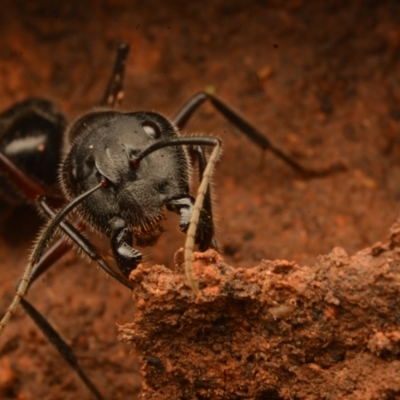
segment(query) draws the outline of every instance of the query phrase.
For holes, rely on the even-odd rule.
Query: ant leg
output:
[[[213,239],[214,235],[214,226],[212,217],[208,212],[208,210],[203,206],[200,212],[198,224],[196,231],[195,242],[199,247],[199,251],[203,252],[210,248],[210,247],[215,248]],[[183,233],[187,233],[190,223],[190,219],[193,212],[195,201],[192,196],[184,196],[182,197],[174,198],[166,203],[167,210],[180,214],[181,217],[179,225],[180,229]]]
[[[21,297],[21,305],[49,341],[56,349],[62,357],[74,370],[88,389],[90,390],[96,399],[103,399],[100,393],[85,373],[81,368],[72,349],[63,339],[59,334],[43,316],[27,301]],[[28,286],[28,290],[32,283],[48,269],[63,255],[73,247],[63,239],[59,239],[46,252],[35,266],[32,272],[32,277]],[[105,263],[98,254],[96,255],[94,246],[82,235],[81,235],[67,222],[61,223],[61,229],[77,243],[89,256],[100,264]],[[44,197],[39,198],[39,204],[45,213],[51,217],[55,214],[46,203]]]
[[[208,144],[213,144],[214,148],[210,156],[202,175],[202,178],[198,188],[197,194],[187,233],[184,251],[185,265],[185,272],[190,285],[195,294],[199,295],[199,290],[194,277],[192,257],[195,237],[200,218],[201,212],[203,208],[203,203],[208,189],[212,174],[214,168],[219,156],[221,147],[221,141],[215,138],[210,140]]]
[[[104,95],[102,100],[99,106],[107,106],[113,108],[117,105],[120,104],[124,96],[123,85],[123,81],[125,69],[125,66],[130,47],[127,43],[121,43],[118,45],[116,58],[113,70]]]
[[[78,375],[87,388],[91,391],[95,398],[99,400],[104,399],[96,387],[81,368],[75,355],[72,349],[46,319],[25,299],[21,298],[21,305],[45,336],[53,345],[59,353]]]
[[[82,234],[71,224],[67,221],[63,221],[59,224],[62,231],[73,241],[94,261],[107,273],[117,280],[122,284],[130,289],[133,289],[133,284],[122,276],[118,274],[108,265],[95,246]],[[39,204],[42,209],[49,217],[53,218],[55,215],[55,213],[46,202],[46,198],[42,195],[39,199]],[[117,261],[118,264],[118,258]]]
[[[214,95],[206,92],[200,92],[193,96],[181,109],[176,115],[172,122],[180,129],[182,129],[196,110],[208,99],[216,109],[229,121],[247,136],[252,141],[264,150],[269,150],[274,154],[300,173],[310,177],[322,177],[337,172],[345,170],[345,166],[341,163],[337,163],[324,169],[317,170],[305,168],[292,157],[273,145],[270,140],[265,137],[261,132],[254,127],[243,117]]]
[[[78,362],[71,348],[62,338],[43,316],[27,301],[21,297],[21,304],[22,306],[44,335],[55,347],[58,352],[76,372],[86,386],[92,393],[96,399],[102,399],[102,397],[97,389],[80,367]],[[29,283],[27,290],[33,282],[46,271],[55,264],[55,262],[68,252],[73,247],[63,239],[58,239],[45,253],[38,264],[37,263],[32,273],[32,278]]]
[[[125,220],[115,218],[111,223],[112,224],[111,247],[118,266],[124,276],[129,277],[130,272],[135,269],[142,259],[142,254],[137,250],[132,247],[133,239],[133,234],[130,228],[126,226]]]
[[[63,208],[58,213],[54,218],[50,219],[47,225],[38,240],[35,244],[30,257],[26,268],[19,282],[14,298],[0,322],[0,336],[9,322],[12,316],[17,309],[21,299],[25,296],[28,288],[34,266],[39,262],[48,242],[54,234],[60,224],[67,215],[91,194],[105,185],[105,180],[102,179],[98,184],[75,198]]]
[[[126,62],[130,47],[127,43],[121,43],[117,48],[117,53],[113,70],[111,75],[102,100],[99,105],[102,107],[114,108],[122,102],[124,96],[123,83]],[[106,120],[111,116],[118,114],[118,112],[111,110],[107,112],[103,110],[88,113],[79,119],[79,123],[74,123],[72,127],[68,132],[68,138],[70,143],[73,143],[83,130],[85,130],[87,126],[92,126],[94,129],[94,122],[101,124],[103,121],[98,119],[100,115]]]
[[[43,316],[25,299],[21,298],[20,300],[23,308],[49,341],[53,344],[58,352],[77,373],[87,388],[89,389],[96,399],[101,400],[102,397],[97,389],[80,367],[78,362],[71,348],[61,337]],[[32,202],[45,193],[45,189],[28,177],[4,155],[0,152],[0,168],[14,183],[23,194]],[[55,263],[55,262],[70,250],[72,246],[64,240],[60,239],[49,248],[35,267],[27,289],[35,280]]]
[[[205,251],[206,249],[211,248],[218,250],[217,242],[214,236],[215,232],[214,222],[212,209],[211,192],[211,188],[209,183],[204,199],[202,211],[200,215],[199,225],[201,228],[202,222],[205,219],[212,227],[212,234],[211,241],[208,246],[204,250],[199,246],[200,251]],[[200,146],[192,146],[190,150],[196,153],[197,157],[199,171],[199,182],[202,182],[204,172],[207,165],[207,160],[203,148]]]
[[[195,243],[199,245],[199,251],[205,251],[210,248],[218,249],[217,243],[214,236],[215,232],[213,219],[212,206],[210,191],[210,187],[208,187],[204,197],[204,201],[200,213],[198,225],[196,233]],[[180,230],[184,233],[186,233],[188,229],[192,212],[193,212],[194,200],[192,196],[185,196],[172,199],[165,204],[168,210],[181,215],[180,225]],[[201,182],[207,162],[203,149],[199,146],[191,146],[190,149],[194,154],[197,159],[199,167],[199,182]]]

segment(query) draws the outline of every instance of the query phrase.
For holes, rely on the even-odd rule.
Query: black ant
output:
[[[113,107],[123,99],[122,83],[129,46],[122,43],[118,48],[114,69],[101,104],[102,108],[85,114],[66,129],[66,119],[53,103],[42,99],[30,99],[17,105],[0,115],[0,191],[14,202],[36,201],[49,220],[36,243],[14,299],[0,323],[0,335],[20,302],[29,315],[77,373],[96,398],[101,398],[100,393],[79,366],[71,349],[44,318],[24,297],[31,284],[73,246],[59,238],[46,252],[47,245],[58,229],[109,274],[132,291],[133,287],[128,275],[142,261],[142,254],[132,246],[134,242],[142,246],[154,244],[162,232],[160,225],[166,210],[180,214],[180,230],[186,234],[185,253],[185,270],[193,292],[199,293],[192,272],[192,254],[195,243],[201,252],[211,248],[217,249],[209,184],[212,171],[220,153],[221,140],[213,137],[184,137],[179,134],[194,112],[207,100],[227,119],[263,150],[269,150],[300,173],[309,176],[323,176],[340,169],[336,166],[323,170],[308,170],[277,148],[262,134],[236,112],[215,96],[206,92],[200,92],[184,105],[172,121],[155,112],[117,112]],[[114,271],[95,247],[81,232],[85,223],[110,238],[111,249],[120,273]],[[199,185],[196,199],[190,193],[191,166],[195,161],[199,172]],[[77,210],[81,220],[79,229],[66,219],[72,210]],[[66,157],[62,160],[64,133],[69,142]],[[59,176],[62,194],[54,192],[60,161]],[[204,146],[214,148],[208,157]]]

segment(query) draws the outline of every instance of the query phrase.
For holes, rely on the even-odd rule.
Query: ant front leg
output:
[[[211,187],[208,185],[204,198],[202,209],[199,218],[199,224],[196,235],[196,242],[199,246],[199,250],[202,251],[212,248],[218,251],[218,246],[215,237],[215,229],[212,209],[211,192]],[[204,150],[199,144],[195,146],[190,146],[189,151],[197,160],[199,176],[199,181],[200,183],[203,179],[204,172],[207,165],[207,161]]]
[[[70,223],[66,221],[60,222],[60,227],[65,234],[88,256],[100,266],[103,270],[129,289],[133,289],[131,282],[122,277],[113,270],[106,262],[96,247]],[[39,197],[39,204],[41,208],[50,218],[54,218],[56,214],[52,208],[48,205],[44,196]],[[35,267],[32,274],[34,276],[36,275],[35,271],[40,268],[40,261]]]
[[[114,218],[111,224],[112,228],[111,243],[111,248],[119,268],[123,275],[128,278],[131,271],[135,269],[142,259],[142,254],[137,250],[132,247],[133,239],[133,232],[127,225],[125,221],[120,218]]]
[[[201,210],[195,237],[195,243],[198,244],[200,251],[205,251],[211,247],[216,249],[216,242],[214,238],[214,226],[212,216],[211,209],[203,206]],[[180,215],[181,217],[179,227],[182,232],[186,233],[189,227],[194,205],[194,198],[191,196],[185,196],[168,201],[166,205],[167,209]]]

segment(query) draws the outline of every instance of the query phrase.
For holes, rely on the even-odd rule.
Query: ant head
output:
[[[109,235],[111,227],[109,222],[114,218],[124,219],[130,225],[140,225],[157,217],[166,199],[180,193],[187,193],[189,189],[188,166],[186,152],[182,146],[176,146],[158,149],[144,156],[138,166],[131,161],[155,143],[176,138],[178,134],[174,126],[165,118],[157,113],[147,112],[124,113],[112,112],[98,112],[84,116],[73,125],[70,132],[75,137],[75,141],[62,166],[61,173],[61,180],[67,199],[75,198],[97,184],[103,178],[108,184],[83,201],[81,208],[83,217],[101,232]]]

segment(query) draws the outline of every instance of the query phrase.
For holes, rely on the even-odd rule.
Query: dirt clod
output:
[[[174,272],[163,266],[141,267],[132,273],[130,278],[136,285],[134,297],[136,306],[133,321],[120,327],[120,339],[131,344],[139,354],[144,382],[142,397],[148,399],[235,399],[239,398],[260,399],[330,398],[335,399],[384,399],[395,393],[400,394],[400,359],[400,334],[398,330],[400,285],[400,248],[394,243],[392,232],[391,241],[381,247],[392,248],[376,255],[368,248],[351,257],[341,248],[336,248],[311,268],[282,261],[264,262],[253,268],[234,268],[226,264],[214,250],[194,254],[194,271],[201,293],[197,298],[187,284],[181,264],[176,264]],[[174,259],[182,259],[179,252]],[[376,365],[381,367],[377,375]]]

